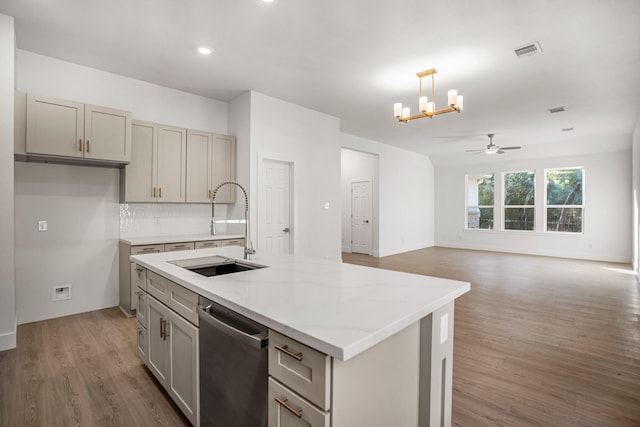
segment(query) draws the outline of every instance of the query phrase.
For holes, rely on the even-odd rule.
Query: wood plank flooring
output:
[[[126,318],[117,307],[18,326],[17,349],[0,352],[0,426],[40,426],[44,427],[91,426],[190,426],[188,422],[137,356],[136,350],[135,318]]]
[[[382,258],[343,253],[344,262],[468,281],[472,284],[471,291],[457,300],[455,313],[453,425],[469,427],[496,426],[640,426],[640,286],[629,265],[441,248],[429,248]],[[125,317],[118,308],[113,308],[18,326],[17,349],[0,352],[0,426],[189,426],[188,422],[137,357],[135,349],[135,319]]]
[[[343,253],[344,262],[460,280],[471,282],[471,291],[457,300],[455,310],[453,393],[453,425],[469,427],[492,426],[640,426],[640,286],[629,265],[443,248],[436,247],[380,258]]]

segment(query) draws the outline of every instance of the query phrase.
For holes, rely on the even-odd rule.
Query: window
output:
[[[562,169],[554,169],[546,170],[546,232],[566,232],[581,233],[583,229],[583,182],[584,172],[583,168],[566,168]]]
[[[494,215],[494,174],[488,174],[486,175],[471,175],[467,176],[467,229],[493,229]]]
[[[505,173],[503,177],[504,187],[504,230],[521,230],[530,231],[534,230],[535,218],[535,171],[526,171],[520,172]]]

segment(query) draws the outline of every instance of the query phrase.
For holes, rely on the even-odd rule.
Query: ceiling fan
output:
[[[521,146],[501,147],[498,146],[493,143],[492,139],[496,134],[488,134],[489,140],[490,138],[490,143],[484,149],[466,150],[466,151],[474,154],[475,155],[483,153],[488,154],[504,154],[504,150],[512,150],[521,149]]]

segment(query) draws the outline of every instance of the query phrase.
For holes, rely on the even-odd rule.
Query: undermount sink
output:
[[[194,272],[203,276],[209,277],[222,275],[257,269],[263,268],[267,267],[265,266],[248,262],[220,256],[212,256],[208,257],[198,258],[184,260],[170,261],[173,264],[177,266]]]

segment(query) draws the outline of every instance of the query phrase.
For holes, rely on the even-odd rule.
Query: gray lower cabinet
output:
[[[145,362],[152,373],[167,391],[177,405],[194,426],[199,426],[199,329],[152,296],[153,295],[146,294],[147,304],[148,328],[147,332],[148,342]]]

